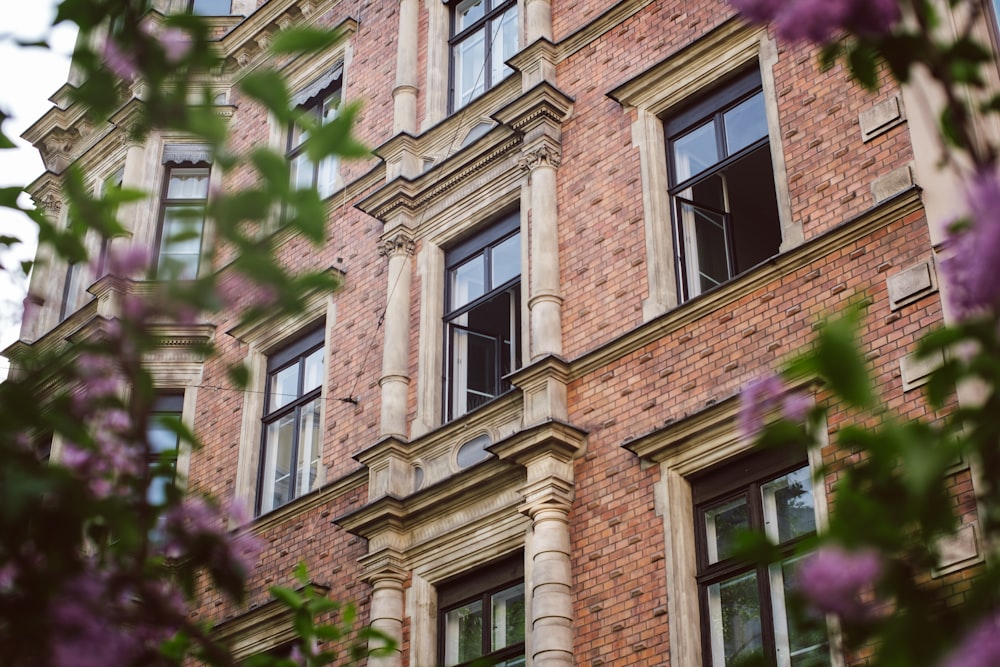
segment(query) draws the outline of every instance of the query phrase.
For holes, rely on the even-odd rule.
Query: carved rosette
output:
[[[415,242],[410,236],[403,233],[398,233],[392,237],[381,241],[378,250],[380,256],[389,258],[402,255],[411,256],[415,253]]]
[[[548,144],[544,144],[525,151],[522,155],[517,164],[524,170],[531,171],[540,166],[546,166],[554,168],[558,168],[561,163],[561,151],[556,147]]]

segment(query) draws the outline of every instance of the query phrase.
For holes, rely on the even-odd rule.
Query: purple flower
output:
[[[118,44],[112,39],[108,39],[105,43],[103,53],[103,58],[106,66],[113,74],[126,81],[132,81],[137,76],[137,65],[133,57],[122,50]]]
[[[759,23],[774,23],[778,36],[789,41],[805,40],[817,43],[829,42],[838,32],[845,30],[856,34],[875,35],[887,33],[899,19],[899,10],[895,0],[804,0],[731,0],[732,5],[748,20]]]
[[[783,419],[799,422],[803,420],[812,406],[812,400],[806,395],[789,391],[780,377],[773,375],[754,380],[741,392],[741,402],[738,420],[740,432],[747,438],[752,438],[764,428],[766,414],[778,409]]]
[[[993,667],[1000,664],[1000,614],[995,613],[980,622],[975,628],[964,636],[960,644],[946,658],[940,667]]]
[[[969,221],[966,227],[953,233],[949,239],[951,254],[941,262],[941,267],[948,281],[950,303],[959,318],[967,318],[983,311],[996,310],[1000,303],[1000,282],[997,278],[997,268],[1000,264],[1000,175],[996,170],[977,174],[972,180],[967,196],[969,211]]]
[[[816,610],[825,613],[834,613],[846,619],[862,619],[866,614],[865,606],[860,600],[861,593],[873,586],[881,574],[882,560],[876,552],[870,550],[851,552],[835,546],[822,548],[806,558],[799,567],[797,573],[797,587]]]
[[[192,49],[192,41],[187,33],[177,28],[166,28],[155,35],[164,50],[167,61],[172,64],[179,62]]]

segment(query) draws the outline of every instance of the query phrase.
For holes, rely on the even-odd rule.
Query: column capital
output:
[[[411,236],[403,232],[397,232],[393,236],[383,239],[379,243],[378,251],[380,256],[389,258],[402,255],[407,256],[413,256],[415,249],[415,243]]]
[[[524,151],[518,161],[518,166],[530,172],[539,167],[546,166],[554,168],[558,168],[561,163],[561,151],[559,147],[548,143],[543,143],[532,147]]]

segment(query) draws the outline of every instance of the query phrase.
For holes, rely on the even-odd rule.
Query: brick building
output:
[[[844,665],[829,638],[788,632],[779,569],[757,571],[726,558],[728,529],[754,521],[790,542],[823,522],[829,487],[812,489],[809,471],[836,453],[830,446],[797,458],[755,454],[734,426],[738,391],[810,342],[814,322],[860,298],[867,303],[863,343],[888,408],[919,415],[917,390],[928,369],[910,357],[916,337],[945,316],[934,262],[944,224],[953,217],[953,185],[936,171],[935,129],[918,80],[902,89],[886,80],[877,95],[864,93],[840,67],[820,73],[811,47],[778,43],[766,29],[745,25],[724,1],[370,0],[164,0],[152,3],[164,12],[190,9],[208,15],[228,65],[209,82],[237,153],[262,144],[286,151],[299,184],[315,184],[328,205],[329,239],[321,251],[293,233],[275,232],[285,262],[340,272],[343,289],[311,297],[304,315],[240,328],[237,310],[261,297],[226,277],[227,248],[211,249],[211,222],[195,223],[201,243],[170,241],[185,222],[171,212],[203,202],[214,188],[240,189],[248,176],[215,168],[206,149],[183,136],[155,133],[140,145],[129,139],[130,104],[97,127],[59,91],[53,108],[24,134],[42,152],[47,170],[29,189],[40,206],[60,217],[59,177],[70,162],[80,164],[95,188],[143,187],[155,196],[120,211],[132,239],[89,239],[95,257],[114,244],[142,243],[187,275],[219,270],[235,306],[192,325],[164,326],[165,352],[151,361],[165,415],[179,415],[199,435],[204,448],[177,458],[186,486],[243,499],[254,508],[253,530],[267,542],[246,608],[236,609],[209,594],[195,616],[211,619],[242,655],[282,650],[293,634],[289,621],[268,599],[267,586],[288,583],[299,560],[334,598],[358,601],[364,618],[402,641],[398,656],[368,662],[386,666],[455,665],[485,653],[512,665],[717,665],[756,646],[787,666],[813,656]],[[283,66],[295,103],[327,119],[343,99],[365,101],[356,132],[375,152],[368,160],[314,164],[299,153],[296,129],[278,125],[234,86],[267,59],[265,47],[277,30],[299,23],[337,27],[346,35],[339,47]],[[54,263],[36,270],[30,294],[42,306],[13,347],[55,345],[100,317],[114,317],[117,289],[80,266]],[[956,508],[965,524],[936,576],[960,586],[963,569],[982,561],[969,469],[954,469]],[[250,388],[235,389],[224,370],[237,361],[251,368]],[[219,358],[200,358],[192,344],[213,341]],[[835,433],[845,417],[833,410],[827,428]],[[993,41],[996,27],[984,21],[981,38]]]

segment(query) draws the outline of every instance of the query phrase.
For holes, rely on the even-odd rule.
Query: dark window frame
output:
[[[523,267],[519,267],[518,275],[497,285],[491,285],[492,250],[503,243],[520,234],[520,211],[516,209],[502,214],[487,224],[485,228],[447,250],[445,254],[444,333],[445,354],[442,380],[445,418],[449,421],[471,412],[480,406],[467,407],[463,412],[457,413],[455,389],[456,378],[452,375],[455,359],[455,347],[452,342],[455,329],[469,329],[464,325],[456,324],[456,320],[486,305],[506,293],[510,293],[512,300],[513,322],[510,327],[512,338],[510,342],[512,358],[509,369],[505,369],[503,355],[497,353],[495,362],[493,395],[482,404],[487,403],[511,390],[513,386],[503,377],[521,367],[521,284]],[[458,307],[451,309],[453,299],[451,273],[480,255],[484,256],[483,272],[484,284],[483,294]]]
[[[328,100],[335,96],[337,100],[334,108],[338,109],[343,105],[342,75],[336,77],[333,81],[301,103],[297,108],[301,114],[311,116],[313,120],[319,124],[323,124],[323,110]],[[334,192],[339,181],[339,161],[333,154],[318,162],[309,161],[312,167],[311,186],[317,189],[322,200],[327,198]],[[296,136],[301,137],[302,132],[294,120],[288,124],[286,135],[286,159],[290,165],[305,154],[305,144],[308,139],[301,139],[293,145]],[[327,162],[332,163],[333,177],[329,192],[319,191],[319,181],[320,171]]]
[[[762,77],[758,63],[754,62],[753,66],[739,71],[721,82],[706,94],[665,117],[664,128],[670,202],[678,294],[681,302],[687,301],[730,281],[778,253],[782,241],[776,190],[772,174],[774,162],[770,150],[770,133],[774,130],[768,125],[765,135],[734,151],[728,150],[724,115],[759,94],[763,94]],[[770,191],[764,194],[773,200],[764,203],[771,215],[766,230],[774,246],[773,252],[765,253],[755,261],[743,261],[736,257],[737,246],[743,247],[738,236],[745,238],[757,237],[757,232],[736,234],[737,226],[734,222],[731,202],[725,202],[722,209],[680,195],[716,177],[722,177],[732,168],[755,157],[762,159],[765,152],[770,169],[763,180]],[[692,285],[689,263],[698,263],[697,258],[688,258],[689,239],[683,223],[681,210],[685,207],[702,211],[721,221],[727,277],[713,286]],[[674,151],[674,143],[708,123],[713,123],[715,146],[719,157],[713,164],[681,180],[677,178],[678,167]],[[763,121],[767,124],[766,108]],[[691,241],[697,250],[696,239]]]
[[[463,0],[451,0],[447,2],[449,14],[448,69],[449,73],[448,108],[450,113],[457,111],[498,84],[504,77],[494,82],[491,64],[495,38],[499,35],[494,35],[489,28],[491,24],[511,8],[518,9],[517,0],[481,0],[490,8],[484,11],[484,16],[462,30],[457,30],[458,18],[457,11]],[[455,62],[455,48],[480,31],[484,34],[484,54],[481,69],[483,80],[482,92],[469,98],[469,100],[462,102],[458,99]],[[518,25],[518,18],[515,11],[514,25]],[[520,40],[520,31],[518,27],[518,40]]]
[[[261,432],[255,504],[255,517],[278,509],[307,493],[313,489],[301,490],[297,488],[299,441],[302,415],[300,410],[321,397],[325,381],[325,356],[319,386],[303,393],[303,383],[305,379],[305,361],[311,354],[325,347],[325,326],[321,324],[268,356],[265,372],[264,406],[261,421]],[[264,510],[265,477],[268,473],[266,463],[268,452],[268,426],[290,414],[295,414],[291,458],[293,468],[289,472],[289,488],[287,501]],[[296,399],[269,411],[271,397],[271,377],[297,364],[299,366],[297,380]],[[320,453],[322,442],[322,433],[320,433]]]
[[[522,641],[492,652],[486,650],[491,646],[492,614],[491,596],[520,584],[525,584],[523,554],[519,553],[437,585],[438,664],[445,665],[446,645],[446,617],[448,612],[477,601],[482,602],[483,617],[482,632],[482,656],[450,667],[464,667],[481,660],[507,660],[525,655],[526,642]],[[527,637],[529,619],[525,617],[524,633]],[[527,599],[527,590],[525,586],[525,599]]]
[[[177,465],[180,452],[181,440],[179,433],[174,434],[174,447],[159,450],[153,449],[155,444],[150,436],[156,421],[161,420],[166,416],[171,419],[175,420],[179,427],[183,422],[183,407],[185,395],[184,390],[163,390],[156,393],[148,414],[147,437],[149,441],[148,464],[151,468],[162,465],[172,465],[173,476],[169,482],[176,484]],[[153,488],[151,484],[147,493],[151,493]]]
[[[198,242],[198,259],[195,265],[193,278],[178,278],[184,280],[195,280],[201,272],[204,249],[205,234],[207,223],[207,211],[210,183],[206,185],[205,198],[168,198],[171,175],[175,170],[182,171],[204,170],[207,179],[211,179],[212,164],[206,162],[186,163],[168,162],[163,165],[163,180],[159,204],[156,242],[151,269],[154,279],[162,279],[164,240],[164,228],[167,210],[171,207],[179,207],[200,208],[202,212]]]
[[[766,659],[774,660],[776,655],[775,622],[769,566],[755,565],[730,556],[711,564],[708,549],[706,511],[742,497],[747,499],[751,528],[763,532],[765,523],[761,487],[786,475],[804,469],[811,471],[806,450],[783,448],[745,454],[687,477],[691,486],[696,544],[696,558],[699,607],[703,662],[706,667],[713,666],[711,623],[708,595],[709,587],[743,574],[755,573],[760,615],[761,640]],[[814,532],[795,537],[780,543],[777,548],[783,558],[792,556],[800,543],[812,537]],[[813,486],[812,493],[814,508],[816,494],[820,492]]]

